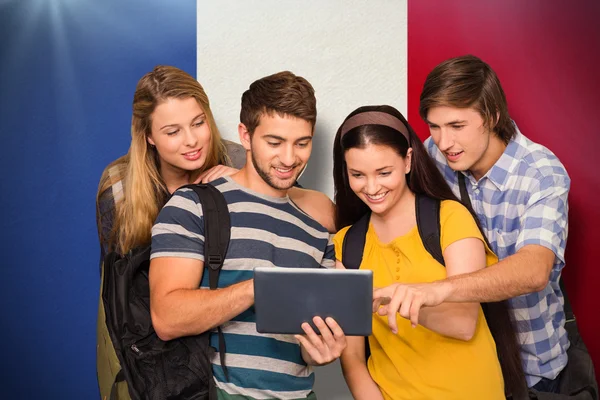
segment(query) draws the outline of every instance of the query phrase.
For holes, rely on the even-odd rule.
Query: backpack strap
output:
[[[425,249],[430,253],[432,257],[442,265],[445,266],[441,245],[440,234],[441,236],[440,213],[440,201],[425,195],[417,194],[416,199],[416,212],[417,228]]]
[[[342,248],[342,263],[346,269],[359,269],[363,256],[366,239],[371,213],[369,211],[358,220],[358,221],[349,228],[344,238]]]
[[[223,265],[229,244],[231,227],[229,211],[227,204],[221,192],[210,184],[193,184],[184,186],[193,189],[198,196],[203,208],[203,212],[205,240],[204,244],[205,266],[208,266],[209,278],[209,286],[211,290],[217,289],[220,271]],[[220,325],[218,328],[220,361],[227,381],[229,381],[228,370],[225,363],[225,357],[226,349],[224,336]]]
[[[472,203],[471,204],[470,198],[467,191],[464,174],[460,172],[457,172],[459,185],[460,197],[461,202],[465,205],[472,210],[473,210]]]
[[[209,275],[209,285],[211,290],[216,289],[220,272],[224,262],[230,238],[230,218],[227,204],[221,192],[213,186],[209,184],[198,184],[187,186],[195,191],[199,198],[203,208],[203,212],[205,240],[204,247],[205,265],[208,265]]]

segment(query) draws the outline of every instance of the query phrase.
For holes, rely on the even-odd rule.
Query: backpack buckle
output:
[[[214,270],[219,269],[223,262],[223,260],[220,254],[212,254],[207,256],[207,258],[210,268]]]

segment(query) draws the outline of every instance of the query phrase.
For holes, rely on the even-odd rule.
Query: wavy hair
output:
[[[192,180],[202,172],[219,164],[228,164],[226,152],[210,108],[209,100],[203,88],[197,80],[187,73],[175,67],[169,66],[156,66],[152,71],[144,75],[138,82],[134,96],[131,129],[131,143],[127,154],[110,164],[103,173],[99,184],[97,204],[102,196],[115,182],[122,181],[123,195],[112,194],[115,205],[114,223],[113,228],[106,239],[100,231],[101,244],[105,240],[110,247],[122,253],[126,253],[132,248],[150,243],[152,226],[161,208],[167,200],[168,194],[167,187],[160,173],[160,157],[156,149],[148,143],[147,139],[151,132],[152,115],[156,107],[170,98],[185,99],[194,97],[203,110],[211,133],[211,140],[205,163],[200,170],[192,171]]]

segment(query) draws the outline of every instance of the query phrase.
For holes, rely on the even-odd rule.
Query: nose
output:
[[[184,142],[185,146],[192,148],[196,147],[196,146],[198,142],[198,138],[196,134],[193,130],[188,128],[189,129],[185,129],[185,135]]]
[[[372,195],[376,194],[379,189],[379,184],[377,183],[377,179],[373,177],[369,177],[367,180],[366,187],[365,186],[366,192],[367,194]]]
[[[448,129],[442,128],[441,127],[439,134],[438,148],[443,152],[451,148],[454,144],[454,139],[452,134]]]
[[[279,156],[280,161],[283,165],[288,167],[292,166],[295,162],[296,158],[295,149],[293,144],[289,144],[291,145],[282,146],[282,150]]]

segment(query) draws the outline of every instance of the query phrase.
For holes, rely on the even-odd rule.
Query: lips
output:
[[[295,167],[286,168],[278,167],[273,167],[276,176],[281,179],[288,179],[292,177],[294,173]]]
[[[390,191],[386,191],[373,195],[365,194],[366,199],[371,203],[379,203],[383,202],[389,192]]]
[[[185,153],[182,154],[186,160],[193,161],[195,161],[199,159],[202,153],[202,149],[199,149]]]
[[[453,162],[455,162],[459,160],[464,153],[464,151],[459,151],[461,152],[445,152],[445,155],[448,161]]]

